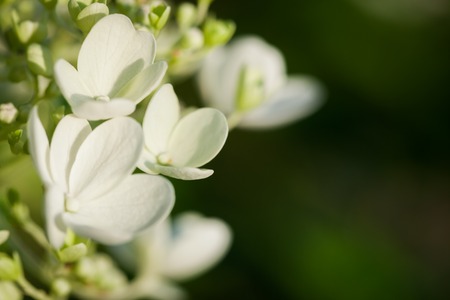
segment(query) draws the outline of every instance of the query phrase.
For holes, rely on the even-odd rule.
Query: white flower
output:
[[[186,212],[176,217],[173,223],[168,219],[164,222],[142,233],[134,242],[138,250],[139,286],[142,290],[142,294],[157,299],[176,299],[183,298],[184,292],[172,281],[183,281],[198,276],[211,268],[221,260],[229,249],[232,238],[232,232],[228,225],[218,218],[207,218],[195,212]]]
[[[150,32],[135,30],[132,23],[128,17],[118,14],[113,14],[103,18],[94,25],[82,45],[78,57],[77,70],[65,60],[58,60],[54,68],[56,81],[62,93],[71,106],[74,114],[80,117],[90,120],[99,120],[128,115],[135,111],[135,106],[152,92],[160,84],[168,65],[164,62],[153,63],[156,51],[156,41]]]
[[[180,108],[178,99],[171,85],[166,83],[156,92],[148,106],[143,123],[145,145],[143,153],[138,166],[141,170],[151,174],[159,173],[176,178],[188,180],[201,179],[212,175],[213,171],[208,169],[197,168],[207,163],[215,157],[222,148],[228,135],[228,128],[226,118],[220,111],[210,108],[204,108],[196,110],[180,118]]]
[[[198,76],[200,91],[204,100],[209,106],[219,109],[227,115],[231,126],[238,126],[242,128],[267,128],[280,126],[292,122],[313,112],[321,102],[322,90],[318,82],[311,78],[303,76],[287,77],[285,63],[282,55],[279,50],[257,37],[243,37],[232,42],[229,46],[216,49],[206,58]]]
[[[131,175],[142,150],[143,144],[142,129],[136,121],[127,117],[119,117],[105,122],[92,130],[87,121],[70,115],[64,117],[56,127],[50,145],[44,128],[40,120],[37,106],[31,110],[28,126],[30,152],[46,190],[45,196],[47,231],[50,242],[56,249],[62,245],[66,229],[70,228],[78,234],[106,244],[115,244],[125,242],[131,239],[135,233],[163,219],[168,215],[174,204],[174,192],[171,183],[163,177],[140,174]]]

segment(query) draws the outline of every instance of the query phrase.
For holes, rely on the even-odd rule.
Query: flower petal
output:
[[[259,107],[245,114],[238,127],[253,129],[274,127],[281,126],[305,117],[315,111],[322,102],[323,94],[323,89],[317,81],[311,78],[297,76],[299,77],[290,78],[285,86],[280,89],[270,100],[264,103]]]
[[[171,84],[164,84],[155,94],[152,98],[147,108],[143,122],[143,127],[146,147],[156,156],[161,153],[167,151],[170,135],[179,119],[180,109],[178,99]]]
[[[227,61],[227,49],[223,47],[220,47],[213,50],[205,59],[198,74],[198,82],[199,90],[205,103],[209,106],[220,110],[227,115],[232,113],[235,108],[235,102],[236,90],[228,90],[232,93],[229,93],[222,85],[224,75],[223,72],[223,68]],[[235,82],[238,78],[234,78]]]
[[[129,240],[139,231],[149,226],[157,223],[165,219],[173,208],[175,197],[173,186],[168,180],[160,176],[155,176],[144,174],[137,174],[129,176],[109,192],[92,201],[86,202],[81,205],[79,210],[75,213],[65,213],[63,218],[67,225],[79,234],[96,240],[105,244],[116,244],[125,242]]]
[[[99,101],[92,98],[81,95],[74,95],[72,98],[72,111],[76,116],[90,120],[102,120],[121,116],[125,116],[130,114],[134,111],[136,107],[135,103],[127,99],[112,99],[109,101]]]
[[[223,147],[228,134],[228,127],[226,117],[219,111],[212,108],[201,108],[185,116],[179,121],[172,134],[169,143],[168,151],[172,161],[170,165],[182,167],[198,167],[204,165],[215,157]]]
[[[185,213],[174,220],[174,229],[178,234],[167,248],[167,254],[165,266],[163,270],[164,275],[175,280],[182,280],[190,278],[204,272],[218,262],[224,255],[230,246],[231,240],[231,231],[227,224],[218,219],[212,218],[207,218],[195,213]]]
[[[145,163],[145,167],[152,172],[158,174],[162,174],[174,178],[185,180],[194,180],[203,179],[208,177],[212,175],[214,171],[209,169],[204,169],[189,167],[184,167],[164,166],[153,163],[147,161]],[[142,167],[141,170],[146,171]]]
[[[153,35],[149,32],[135,30],[133,25],[129,18],[123,15],[117,14],[113,14],[103,18],[95,24],[87,36],[80,50],[78,58],[78,69],[83,79],[90,87],[95,96],[106,96],[113,95],[125,85],[128,81],[153,62],[156,49],[156,43]]]
[[[53,135],[50,150],[50,165],[53,178],[55,183],[59,185],[63,191],[68,191],[68,181],[71,168],[78,150],[82,143],[91,132],[91,128],[88,122],[84,119],[77,118],[71,115],[67,115],[58,124]]]
[[[32,109],[30,113],[28,122],[27,127],[29,143],[29,150],[39,175],[44,183],[48,184],[52,182],[50,171],[49,162],[49,143],[47,135],[40,119],[38,110],[40,106],[36,105]]]
[[[135,120],[127,117],[118,117],[105,122],[98,126],[86,139],[80,147],[71,171],[69,179],[69,190],[71,197],[76,198],[77,201],[84,202],[94,199],[108,191],[118,184],[132,172],[135,168],[136,163],[140,156],[143,145],[143,136],[141,127]]]
[[[168,66],[165,61],[163,61],[152,64],[144,69],[133,78],[115,95],[112,97],[116,97],[128,99],[132,101],[136,104],[143,100],[146,97],[160,84],[166,72]]]
[[[62,215],[64,211],[64,205],[65,201],[64,196],[64,192],[56,185],[51,185],[46,187],[45,200],[45,207],[46,223],[47,233],[49,240],[51,244],[55,249],[59,249],[63,245],[65,236],[65,232],[66,228],[62,220]]]
[[[75,95],[83,95],[87,97],[95,96],[92,93],[83,81],[79,73],[71,64],[64,60],[61,59],[56,62],[54,66],[55,80],[61,92],[70,105],[74,105],[74,100],[71,98]]]

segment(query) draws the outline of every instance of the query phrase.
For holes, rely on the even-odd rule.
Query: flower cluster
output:
[[[192,212],[181,214],[172,220],[168,217],[175,204],[174,180],[201,180],[213,175],[213,170],[203,167],[219,154],[232,128],[272,128],[292,122],[311,113],[320,105],[322,90],[317,81],[305,76],[288,77],[282,55],[276,48],[255,37],[237,39],[229,46],[224,46],[235,32],[234,22],[217,19],[208,13],[210,0],[180,4],[173,19],[170,5],[160,1],[117,1],[107,5],[106,1],[70,0],[64,8],[56,0],[24,0],[22,6],[2,2],[0,52],[8,54],[6,97],[12,98],[0,104],[0,137],[9,143],[12,152],[21,156],[30,155],[43,187],[44,227],[34,222],[27,204],[20,199],[20,193],[12,189],[0,201],[0,245],[6,243],[20,249],[15,253],[0,250],[0,299],[21,299],[23,294],[35,299],[67,299],[72,293],[81,298],[126,299],[142,298],[179,299],[186,294],[175,282],[197,276],[213,266],[224,256],[231,244],[231,229],[224,221]],[[197,74],[198,86],[206,108],[187,107],[175,93],[174,80]],[[48,291],[39,290],[27,281],[27,272],[36,272],[49,287]],[[30,235],[35,243],[33,247],[17,246],[8,235]],[[22,259],[36,259],[37,271],[22,263]],[[128,280],[117,263],[135,275],[132,281]],[[46,15],[46,19],[36,20],[39,15]],[[7,8],[12,16],[4,17]],[[34,253],[37,242],[40,253]],[[100,251],[96,244],[105,245]]]

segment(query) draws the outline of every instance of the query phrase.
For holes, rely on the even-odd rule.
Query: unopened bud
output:
[[[22,300],[23,298],[22,294],[18,287],[17,288],[16,284],[11,281],[0,281],[0,299],[17,300]]]
[[[4,104],[0,104],[0,122],[4,123],[9,124],[13,123],[16,119],[18,114],[18,111],[14,104],[10,103],[2,103]]]
[[[14,258],[12,258],[3,253],[0,253],[0,280],[11,280],[13,281],[18,279],[21,275],[21,267],[20,262],[19,262]]]
[[[14,131],[13,131],[8,134],[8,142],[10,146],[11,152],[14,154],[18,154],[23,153],[26,140],[26,138],[24,134],[23,133],[23,129],[18,129]]]
[[[41,75],[47,77],[51,77],[53,73],[53,62],[51,56],[50,50],[46,47],[39,44],[31,44],[27,50],[27,62],[29,67],[31,71],[37,75]]]
[[[36,22],[29,20],[20,21],[17,11],[13,10],[11,15],[12,19],[13,27],[15,33],[20,43],[25,44],[42,41],[47,35],[47,28],[46,24],[42,21]]]
[[[167,3],[161,2],[157,2],[150,7],[150,11],[148,17],[150,24],[151,28],[156,31],[160,31],[166,24],[170,15],[171,7],[166,4]]]
[[[53,10],[54,9],[56,5],[58,0],[40,0],[41,4],[47,9],[49,10]]]
[[[0,230],[0,245],[2,244],[8,239],[9,235],[9,231],[7,230]]]
[[[53,294],[58,297],[64,297],[68,296],[71,291],[71,286],[69,282],[65,279],[61,278],[57,278],[52,282],[51,287],[52,294]]]
[[[197,18],[197,9],[195,5],[191,3],[186,2],[181,4],[178,8],[176,17],[178,25],[182,30],[192,27],[196,22]]]
[[[219,20],[212,18],[208,18],[205,22],[203,29],[205,40],[205,45],[212,47],[219,46],[224,44],[228,42],[231,38],[235,31],[235,24],[231,21],[225,21]]]
[[[76,18],[76,23],[83,33],[87,34],[96,23],[102,18],[108,15],[109,11],[108,6],[102,3],[93,3],[80,11]]]
[[[201,30],[197,28],[190,28],[189,30],[184,33],[180,41],[180,47],[183,49],[193,50],[197,50],[203,47],[204,43],[204,38],[203,34]]]
[[[58,251],[58,256],[61,262],[66,263],[70,263],[78,261],[81,258],[87,254],[87,248],[85,244],[81,243],[78,244],[74,245],[73,245]]]

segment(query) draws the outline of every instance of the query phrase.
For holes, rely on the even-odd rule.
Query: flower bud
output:
[[[76,23],[83,33],[87,34],[90,30],[96,23],[98,21],[109,14],[109,9],[105,4],[101,3],[92,3],[80,11],[77,15],[76,19]]]
[[[58,251],[58,256],[61,262],[66,263],[70,263],[78,261],[81,258],[87,254],[87,248],[85,244],[81,243],[78,244],[74,245],[73,245]]]
[[[0,104],[0,122],[7,124],[11,124],[12,123],[16,120],[18,113],[18,111],[14,104],[10,103],[2,103],[4,104]]]
[[[58,0],[40,0],[41,4],[47,9],[49,10],[53,10],[54,9],[56,5]]]
[[[212,18],[210,18],[205,21],[205,23],[203,27],[203,31],[205,39],[205,45],[211,47],[219,46],[224,44],[228,42],[231,38],[235,31],[235,24],[231,21],[225,21],[219,20]]]
[[[176,18],[179,27],[183,30],[191,27],[195,24],[197,17],[197,10],[196,6],[191,3],[186,2],[181,4],[178,8]]]
[[[51,56],[50,50],[46,47],[39,44],[31,44],[27,49],[27,62],[29,67],[31,71],[37,75],[41,75],[47,77],[51,77],[53,73],[53,62]]]
[[[58,297],[59,298],[64,298],[69,295],[69,294],[71,291],[71,286],[69,282],[65,279],[61,278],[57,278],[52,282],[51,287],[52,294]]]
[[[7,230],[0,230],[0,245],[2,244],[8,239],[9,235],[9,231]]]
[[[179,43],[179,44],[182,49],[193,50],[197,50],[203,47],[204,43],[204,39],[203,34],[200,29],[196,28],[190,28],[189,30],[184,33]]]
[[[12,10],[12,16],[13,30],[19,41],[21,43],[25,45],[34,42],[39,42],[46,38],[47,33],[47,29],[46,24],[42,21],[36,22],[29,20],[20,21],[19,16],[16,10]]]
[[[0,281],[0,299],[17,300],[22,300],[22,294],[18,287],[11,281]]]
[[[16,260],[16,256],[12,258],[3,253],[0,253],[0,281],[3,280],[11,280],[13,281],[18,279],[21,275],[21,273],[22,275],[20,262]]]
[[[170,15],[171,7],[166,4],[167,3],[161,2],[156,2],[155,4],[151,5],[149,15],[148,13],[148,17],[150,24],[151,28],[155,31],[160,31],[166,24]]]
[[[14,131],[13,131],[8,134],[8,142],[10,146],[10,148],[13,154],[18,154],[23,153],[24,147],[25,142],[26,142],[25,138],[26,138],[24,134],[23,133],[23,129],[18,129]]]

